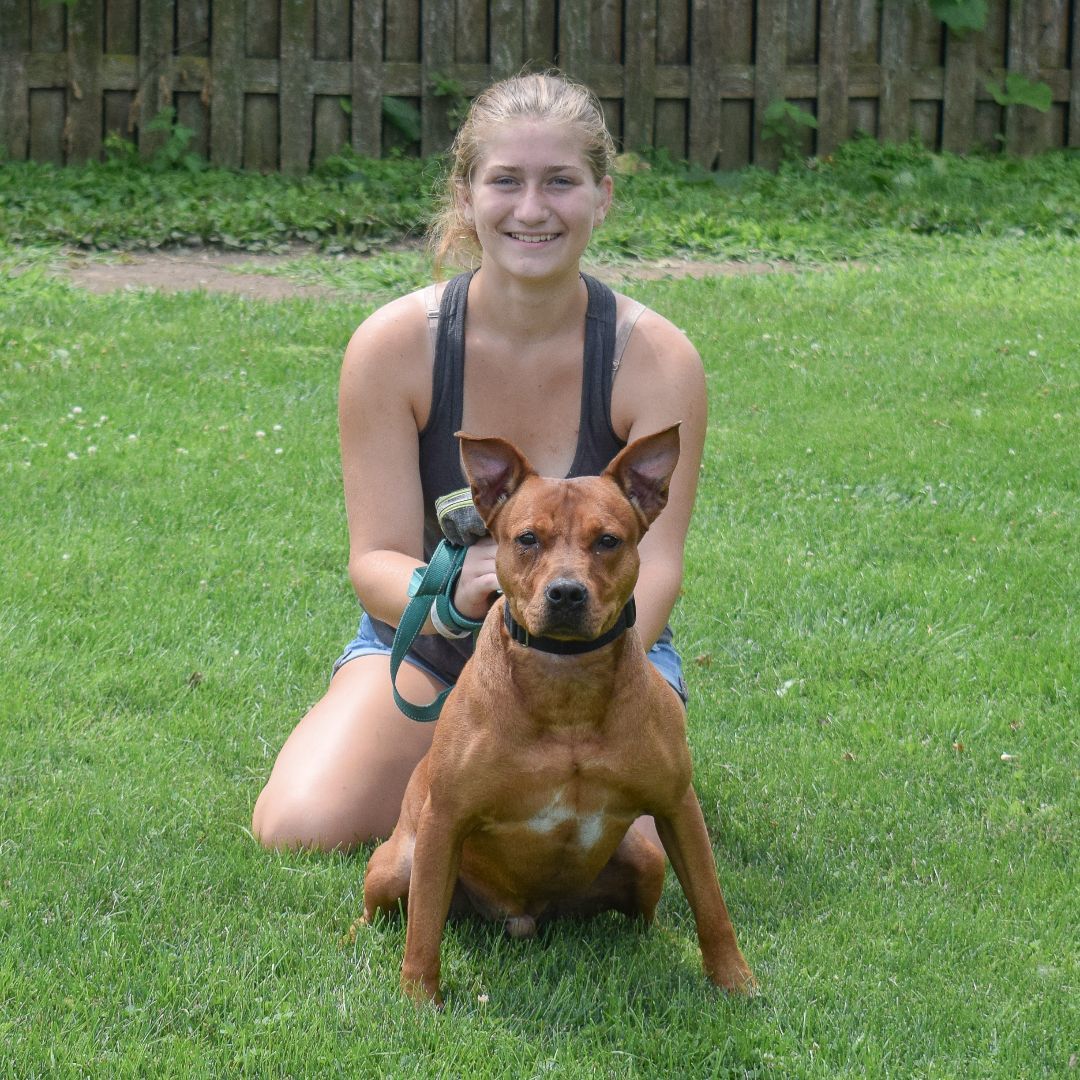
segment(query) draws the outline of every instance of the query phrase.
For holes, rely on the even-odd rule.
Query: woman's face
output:
[[[497,267],[515,276],[539,280],[578,270],[578,265],[594,227],[602,221],[611,200],[612,182],[608,175],[597,184],[584,153],[584,135],[564,123],[541,120],[522,120],[499,124],[486,141],[468,188],[461,195],[464,214],[474,227],[483,253],[483,267]]]

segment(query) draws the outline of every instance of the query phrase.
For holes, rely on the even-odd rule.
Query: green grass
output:
[[[729,1001],[704,984],[686,902],[670,880],[655,929],[641,934],[614,918],[548,930],[537,942],[511,943],[487,925],[451,925],[444,943],[445,1014],[416,1013],[396,990],[405,931],[393,922],[339,944],[359,910],[364,856],[265,855],[247,834],[251,805],[286,734],[324,688],[330,663],[354,628],[337,455],[335,392],[340,355],[365,301],[259,303],[216,295],[80,294],[46,275],[50,252],[9,251],[0,269],[33,265],[0,291],[0,547],[0,941],[0,1065],[7,1076],[419,1076],[1026,1077],[1064,1075],[1080,1049],[1077,833],[1078,351],[1080,256],[1059,225],[1046,236],[939,239],[862,269],[627,286],[684,327],[703,352],[711,390],[711,430],[676,631],[687,660],[696,781],[742,946],[764,986],[756,1001]]]

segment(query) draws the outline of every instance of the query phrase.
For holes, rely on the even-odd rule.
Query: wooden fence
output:
[[[1080,0],[990,0],[987,27],[965,38],[951,34],[920,0],[67,0],[0,0],[0,152],[11,158],[72,163],[100,157],[106,132],[135,140],[143,154],[151,154],[167,135],[148,130],[150,120],[167,107],[194,133],[191,148],[219,166],[302,172],[348,143],[361,154],[377,156],[396,146],[427,154],[447,144],[454,107],[494,78],[553,63],[593,86],[604,103],[610,126],[625,148],[655,146],[713,169],[773,163],[779,150],[763,129],[763,111],[776,99],[786,99],[817,116],[818,130],[805,132],[805,151],[826,154],[857,130],[891,141],[917,134],[928,146],[962,152],[1001,144],[1018,153],[1080,144]],[[997,105],[988,88],[1009,70],[1050,85],[1053,103],[1048,112]],[[403,134],[402,106],[418,130]]]

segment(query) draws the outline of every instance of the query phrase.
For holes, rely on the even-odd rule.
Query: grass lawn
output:
[[[416,1012],[397,992],[404,928],[393,922],[341,943],[359,910],[365,856],[265,855],[248,835],[251,806],[285,734],[323,690],[331,662],[354,629],[336,441],[336,377],[342,348],[368,303],[258,302],[209,295],[81,294],[34,271],[5,281],[0,297],[0,740],[0,1073],[6,1076],[1027,1077],[1066,1075],[1080,1052],[1077,813],[1080,258],[1073,239],[1049,237],[925,244],[862,268],[627,286],[686,329],[706,359],[712,422],[676,632],[688,662],[696,782],[741,943],[764,988],[756,1000],[728,1000],[705,985],[686,903],[670,875],[657,926],[644,934],[611,917],[514,944],[489,925],[453,924],[444,941],[445,1013]]]

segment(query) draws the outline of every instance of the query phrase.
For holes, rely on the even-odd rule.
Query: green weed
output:
[[[593,255],[607,261],[685,257],[704,259],[781,259],[808,263],[916,252],[945,237],[953,244],[1020,234],[1075,239],[1080,233],[1080,156],[1063,151],[1031,160],[930,154],[916,145],[884,147],[871,140],[855,140],[827,160],[789,161],[775,175],[758,170],[713,174],[674,164],[660,153],[647,168],[618,178],[616,209],[595,236]],[[237,250],[280,250],[292,243],[310,244],[325,252],[378,252],[387,244],[421,237],[432,211],[441,162],[402,158],[371,161],[343,150],[308,177],[263,176],[209,169],[146,167],[123,155],[106,163],[66,169],[27,163],[0,164],[0,236],[15,244],[53,243],[108,250],[203,244]],[[178,161],[187,160],[180,142],[169,142]]]

